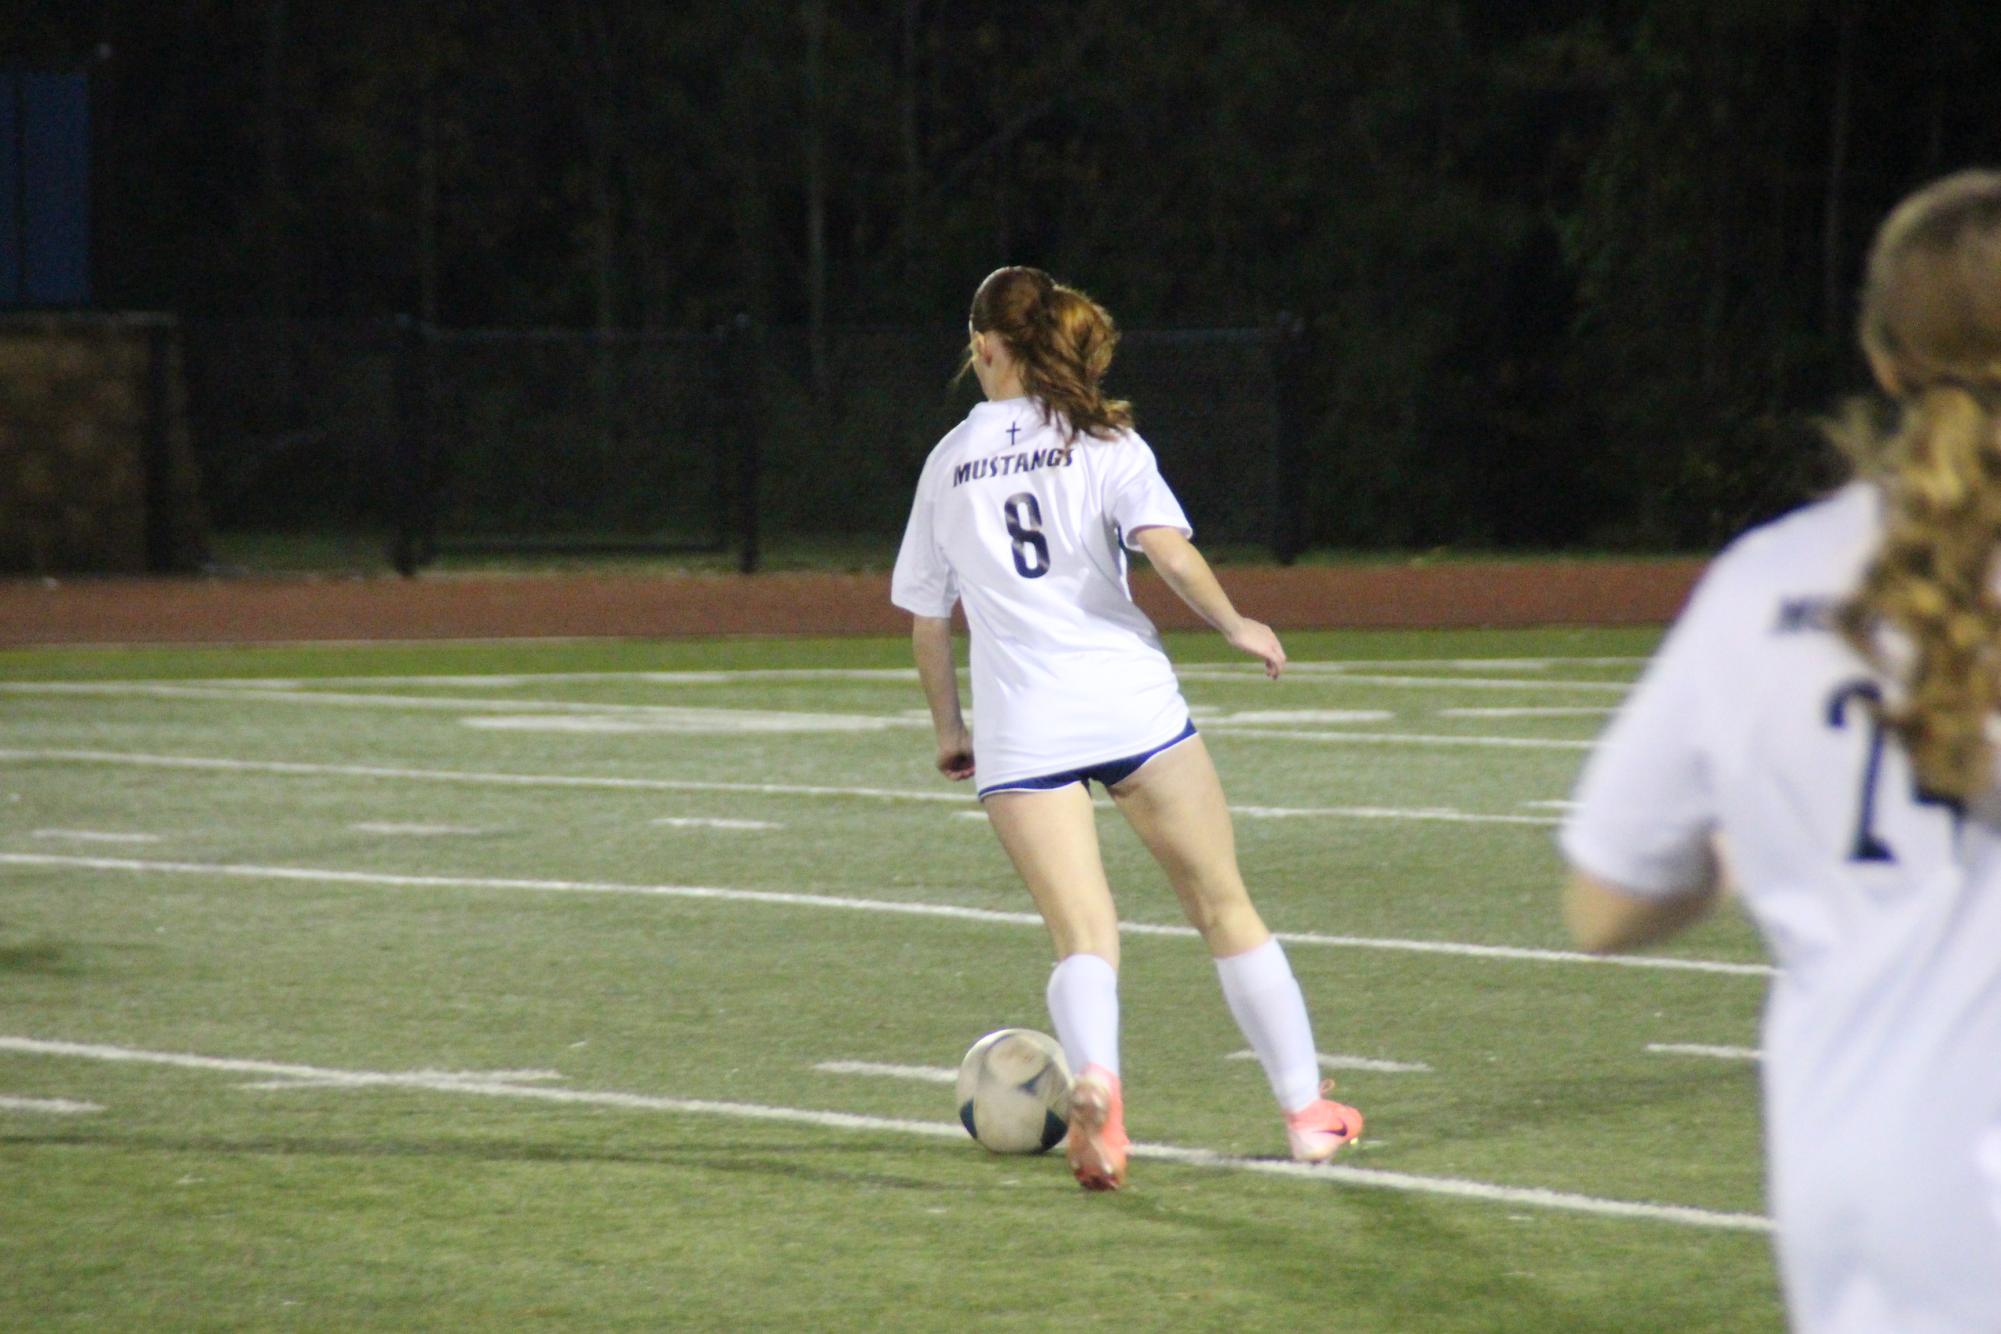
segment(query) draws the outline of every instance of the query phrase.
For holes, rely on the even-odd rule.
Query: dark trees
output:
[[[1358,1],[1324,6],[1021,0],[1004,11],[911,0],[856,5],[558,0],[528,5],[103,0],[60,7],[31,21],[21,47],[42,64],[79,64],[105,44],[99,295],[112,304],[218,314],[319,316],[409,313],[440,323],[708,329],[737,317],[807,328],[817,392],[830,393],[828,331],[872,322],[956,326],[974,282],[997,263],[1034,262],[1092,289],[1131,326],[1306,321],[1312,330],[1307,539],[1335,545],[1701,545],[1799,496],[1812,480],[1811,415],[1858,377],[1846,324],[1860,252],[1883,209],[1922,178],[2001,154],[1988,72],[2001,48],[2001,9],[1940,0],[1890,7],[1878,0]]]

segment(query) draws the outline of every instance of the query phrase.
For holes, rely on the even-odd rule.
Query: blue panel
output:
[[[22,299],[34,305],[81,305],[89,301],[90,179],[89,91],[83,75],[22,75],[22,167],[26,184],[25,199]]]
[[[22,220],[20,207],[23,190],[19,118],[20,75],[0,71],[0,305],[19,305],[22,299]]]

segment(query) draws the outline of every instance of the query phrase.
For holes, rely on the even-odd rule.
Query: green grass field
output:
[[[1102,834],[1128,935],[1123,985],[1129,1127],[1144,1149],[1122,1194],[1084,1196],[1058,1156],[997,1159],[963,1136],[941,1073],[990,1028],[1045,1027],[1046,938],[969,794],[937,779],[904,644],[877,640],[11,652],[0,660],[0,1328],[512,1329],[1762,1330],[1782,1327],[1764,1222],[1754,1067],[1748,1057],[1654,1048],[1752,1048],[1765,981],[1749,926],[1727,914],[1636,967],[1570,956],[1556,919],[1553,828],[1588,743],[1635,674],[1652,633],[1294,634],[1295,673],[1273,686],[1210,637],[1169,643],[1235,806],[1243,864],[1267,921],[1285,935],[1341,1095],[1369,1115],[1369,1135],[1332,1170],[1293,1170],[1262,1075],[1241,1049],[1199,942],[1180,931],[1162,879],[1108,809]]]

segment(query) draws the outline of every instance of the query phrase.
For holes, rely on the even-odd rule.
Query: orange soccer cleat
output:
[[[1294,1160],[1309,1163],[1322,1163],[1331,1160],[1342,1147],[1360,1138],[1365,1120],[1357,1109],[1323,1097],[1301,1110],[1286,1115],[1287,1133],[1291,1156]],[[1322,1086],[1322,1094],[1333,1091],[1333,1082],[1329,1081]]]
[[[1089,1065],[1078,1075],[1071,1092],[1067,1142],[1067,1158],[1080,1185],[1086,1190],[1111,1191],[1119,1189],[1125,1182],[1129,1140],[1124,1129],[1122,1089],[1119,1077],[1101,1066]]]

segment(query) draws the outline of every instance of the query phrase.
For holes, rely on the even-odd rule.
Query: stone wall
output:
[[[196,568],[204,559],[205,525],[188,433],[177,323],[169,316],[54,313],[0,316],[0,573],[28,574],[164,572]]]

